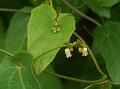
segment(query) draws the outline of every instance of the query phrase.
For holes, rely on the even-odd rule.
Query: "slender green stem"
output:
[[[75,78],[66,76],[52,72],[45,70],[44,72],[54,76],[58,77],[69,80],[77,82],[86,83],[98,83],[102,81],[104,81],[104,79],[103,78],[96,80],[87,80]]]
[[[104,76],[106,79],[107,76],[101,69],[97,62],[95,57],[90,48],[89,47],[88,45],[87,47],[89,52],[92,58],[94,63],[100,74]]]
[[[96,83],[91,84],[85,88],[83,89],[89,89],[94,86],[97,85],[105,84],[106,83],[111,82],[108,80],[104,80],[104,81]]]
[[[10,53],[9,52],[2,49],[0,49],[0,52],[11,57],[14,57],[14,55]]]
[[[101,69],[99,65],[96,60],[96,59],[89,46],[86,44],[90,55],[98,71],[102,76],[103,74],[103,76],[106,80],[107,76]],[[80,40],[83,40],[84,41],[82,37],[80,36],[75,32],[74,31],[74,35]]]
[[[79,15],[92,22],[98,26],[101,27],[102,26],[99,22],[92,18],[88,16],[75,7],[73,6],[65,0],[62,0],[63,3],[69,8],[75,12]]]
[[[31,13],[31,11],[26,11],[28,10],[24,11],[26,10],[13,9],[1,8],[0,7],[0,11],[7,12],[14,12],[27,13]]]

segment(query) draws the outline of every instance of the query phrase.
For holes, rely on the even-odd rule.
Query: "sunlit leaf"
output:
[[[28,25],[28,44],[27,42],[28,50],[29,52],[34,55],[34,59],[35,58],[39,56],[45,52],[49,50],[60,46],[64,44],[63,43],[69,40],[71,36],[75,29],[75,22],[74,17],[66,13],[61,13],[59,14],[57,19],[60,20],[56,23],[60,25],[56,28],[61,31],[57,32],[52,31],[52,29],[55,29],[54,25],[56,24],[55,19],[57,16],[57,15],[54,9],[50,6],[46,4],[43,4],[39,6],[32,10],[32,14]],[[52,61],[57,53],[59,49],[54,50],[42,56],[36,60],[35,59],[34,66],[34,67],[36,74],[40,74]]]

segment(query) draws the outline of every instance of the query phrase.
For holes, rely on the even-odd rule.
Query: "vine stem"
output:
[[[86,83],[98,83],[104,81],[104,78],[103,78],[96,80],[88,80],[80,79],[72,77],[70,77],[63,75],[52,72],[45,70],[44,72],[49,74],[53,76],[59,77],[64,79],[77,82]]]
[[[81,11],[75,7],[73,6],[65,0],[62,0],[63,3],[69,8],[73,11],[77,13],[79,15],[92,22],[98,26],[101,27],[102,26],[99,22],[92,18],[88,16]]]
[[[13,9],[1,8],[0,7],[0,11],[7,12],[5,11],[10,12],[14,12],[27,13],[31,13],[31,11],[26,11],[28,10],[24,11],[26,10]]]
[[[15,56],[9,52],[6,51],[2,49],[0,49],[0,52],[9,56],[13,58]]]
[[[107,76],[102,70],[96,60],[96,59],[89,46],[86,44],[90,55],[98,71],[104,78],[105,80],[107,77]],[[75,32],[74,31],[74,35],[80,40],[83,40],[84,41],[82,37]]]
[[[90,85],[83,89],[89,89],[94,86],[97,85],[105,84],[106,83],[111,82],[108,80],[106,80],[98,83],[94,83]]]

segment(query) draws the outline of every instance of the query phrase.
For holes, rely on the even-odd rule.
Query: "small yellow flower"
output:
[[[66,48],[65,50],[65,54],[67,58],[71,57],[72,56],[71,52],[69,48]]]

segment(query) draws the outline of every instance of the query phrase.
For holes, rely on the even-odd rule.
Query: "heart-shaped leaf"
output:
[[[54,9],[54,8],[46,4],[43,4],[39,6],[32,10],[32,14],[28,25],[28,44],[27,42],[28,50],[29,52],[34,55],[34,59],[35,58],[51,49],[61,46],[65,42],[69,40],[71,36],[75,29],[75,22],[74,17],[69,14],[65,13],[60,13],[57,18],[57,14]],[[41,56],[40,58],[36,59],[33,65],[33,66],[35,70],[36,74],[40,74],[52,61],[55,57],[57,53],[60,48],[57,49],[46,54]]]

